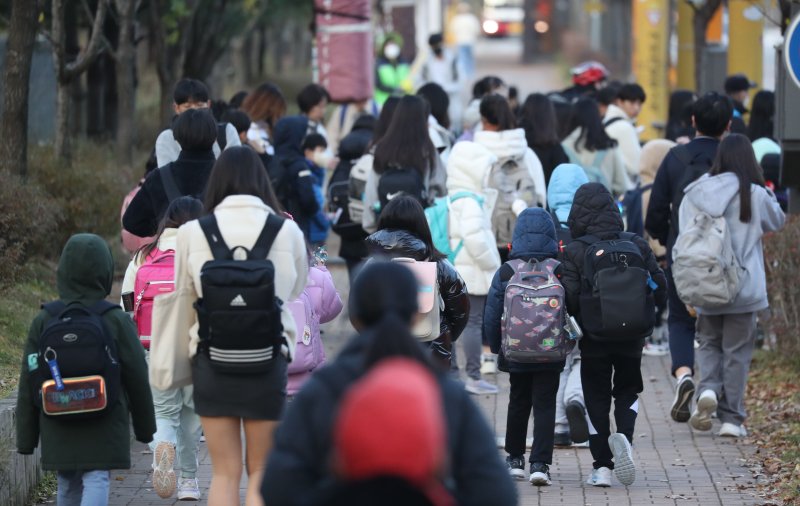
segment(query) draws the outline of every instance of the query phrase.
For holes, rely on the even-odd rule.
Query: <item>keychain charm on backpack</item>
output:
[[[52,348],[48,347],[45,351],[44,358],[50,370],[52,378],[55,382],[57,391],[63,391],[65,387],[57,362],[57,353]]]

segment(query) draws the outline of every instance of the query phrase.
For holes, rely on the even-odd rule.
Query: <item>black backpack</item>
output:
[[[413,168],[408,168],[390,167],[381,175],[378,184],[378,189],[380,209],[385,208],[389,201],[399,196],[404,195],[414,197],[421,203],[423,207],[428,207],[429,203],[427,197],[427,192],[423,178],[419,171]]]
[[[624,220],[626,224],[626,231],[640,236],[644,236],[644,225],[642,199],[643,192],[651,190],[653,183],[642,186],[638,185],[634,188],[625,192],[619,201]]]
[[[333,216],[331,223],[331,229],[344,240],[360,240],[366,237],[360,222],[356,223],[352,220],[349,212],[350,192],[350,174],[352,168],[358,160],[345,160],[341,159],[334,171],[328,184],[327,198],[329,211]]]
[[[274,283],[275,267],[267,257],[274,241],[285,220],[273,214],[269,214],[264,227],[251,251],[241,246],[230,249],[223,240],[215,216],[212,214],[199,219],[199,223],[206,237],[214,258],[203,265],[200,274],[203,295],[194,305],[198,315],[200,344],[199,349],[207,355],[213,368],[222,373],[237,374],[259,374],[270,370],[284,340],[281,319],[282,301],[276,297]],[[234,260],[234,251],[242,249],[246,254],[246,260]]]
[[[584,236],[575,240],[587,244],[584,260],[580,297],[580,315],[581,325],[586,335],[591,339],[603,342],[621,342],[641,339],[651,335],[655,324],[655,305],[651,278],[640,249],[633,241],[635,235],[627,232],[619,232],[617,238],[604,240],[592,235]]]
[[[104,300],[87,307],[77,303],[68,305],[59,300],[41,306],[53,317],[45,324],[39,339],[39,347],[36,357],[28,356],[28,367],[34,376],[34,401],[46,416],[67,420],[92,418],[104,415],[114,407],[119,399],[121,384],[120,364],[116,343],[103,320],[103,314],[120,307]]]
[[[684,166],[684,170],[678,185],[675,189],[671,206],[671,227],[677,234],[679,230],[679,209],[684,196],[684,189],[693,182],[709,171],[711,167],[711,160],[701,154],[693,155],[685,145],[680,145],[671,150]]]
[[[277,157],[266,155],[261,155],[269,179],[273,190],[280,203],[285,207],[289,194],[289,168],[283,163],[283,159]],[[264,157],[270,157],[266,161]]]

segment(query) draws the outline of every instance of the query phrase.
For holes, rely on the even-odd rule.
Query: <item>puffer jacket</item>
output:
[[[558,227],[568,228],[567,223],[575,194],[579,187],[588,182],[588,179],[584,170],[578,165],[568,163],[559,165],[552,174],[548,188],[548,205],[551,212],[555,214],[559,223],[554,224]]]
[[[615,239],[625,230],[621,215],[613,198],[607,189],[601,183],[589,183],[580,187],[575,195],[568,221],[572,237],[576,239],[588,235],[593,235],[602,240]],[[578,240],[574,240],[564,247],[561,257],[563,272],[561,280],[566,292],[567,308],[570,314],[576,318],[583,329],[580,301],[581,290],[589,288],[582,285],[587,282],[583,278],[585,255],[588,245]],[[581,353],[583,357],[613,353],[635,356],[641,355],[644,339],[618,343],[598,342],[588,334],[580,341]],[[656,305],[660,306],[666,303],[666,278],[647,242],[638,235],[631,240],[639,249],[645,262],[646,267],[657,286],[654,295]]]
[[[128,469],[131,463],[131,423],[136,440],[145,443],[151,442],[156,429],[153,403],[144,351],[131,318],[118,307],[103,314],[103,322],[116,343],[121,370],[120,393],[117,403],[100,417],[83,420],[65,420],[45,416],[34,403],[39,387],[30,373],[36,370],[35,361],[32,370],[28,358],[38,352],[40,336],[45,326],[52,318],[45,310],[40,311],[31,324],[23,355],[16,409],[17,452],[30,455],[41,441],[42,446],[41,461],[43,469],[52,471]],[[79,234],[71,237],[62,252],[57,271],[57,282],[59,298],[63,303],[90,306],[106,298],[111,290],[115,265],[110,250],[104,239],[92,234]]]
[[[546,207],[547,203],[546,186],[542,164],[534,152],[528,146],[524,128],[496,132],[483,130],[474,133],[474,142],[484,146],[500,160],[512,158],[527,168],[534,183],[536,195],[538,202],[531,204]]]
[[[462,192],[471,192],[483,200],[482,204],[473,197],[464,197],[451,201],[450,206],[448,227],[451,247],[455,248],[461,242],[462,248],[454,260],[454,266],[466,283],[469,293],[473,295],[487,295],[493,275],[500,266],[500,259],[491,225],[491,217],[498,191],[484,186],[496,157],[484,147],[472,142],[465,141],[457,143],[451,152],[447,167],[447,183],[448,195],[452,198]]]
[[[286,171],[286,178],[283,195],[277,195],[282,199],[281,203],[290,214],[303,232],[306,239],[310,241],[311,221],[320,208],[314,189],[314,175],[305,158],[301,148],[302,143],[308,129],[308,119],[304,116],[290,116],[280,119],[274,129],[273,133],[276,157],[274,163],[279,163],[283,165]]]
[[[528,208],[519,215],[514,231],[509,258],[511,260],[520,259],[526,261],[554,258],[558,255],[558,243],[552,218],[545,210],[538,208]],[[504,310],[505,290],[509,279],[502,280],[500,268],[494,275],[485,306],[483,320],[483,334],[493,353],[498,354],[498,368],[503,372],[518,373],[564,369],[565,361],[550,363],[521,363],[508,361],[501,352],[502,317]],[[556,275],[561,275],[561,269],[557,269]]]
[[[454,267],[445,259],[437,260],[437,275],[440,293],[444,303],[444,308],[441,313],[441,320],[440,335],[450,332],[451,340],[455,341],[462,333],[467,323],[470,306],[466,284]],[[430,261],[431,253],[427,245],[417,237],[406,231],[386,229],[371,234],[366,240],[368,250],[371,256],[376,255],[393,258],[402,257],[412,258],[418,261]]]
[[[733,302],[725,306],[712,309],[697,307],[698,314],[712,315],[756,312],[767,308],[768,304],[762,240],[764,233],[778,230],[784,225],[785,217],[776,198],[770,190],[754,184],[750,186],[751,198],[751,219],[749,223],[744,223],[739,220],[740,211],[739,182],[735,174],[727,172],[713,176],[705,175],[686,187],[685,194],[679,213],[679,228],[684,231],[698,213],[704,212],[713,217],[724,216],[728,229],[734,253],[742,269],[740,273],[740,290]]]

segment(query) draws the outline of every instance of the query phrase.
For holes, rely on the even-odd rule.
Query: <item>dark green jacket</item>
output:
[[[37,446],[41,436],[42,452],[42,467],[46,470],[80,470],[125,469],[130,467],[130,422],[132,417],[135,438],[142,442],[150,442],[156,429],[153,404],[144,353],[131,318],[120,309],[113,309],[104,314],[105,324],[116,340],[121,370],[121,389],[119,401],[109,412],[100,417],[86,420],[61,420],[45,417],[33,402],[36,386],[32,384],[28,366],[28,355],[37,353],[39,336],[50,315],[43,310],[36,316],[31,325],[22,360],[16,415],[18,453],[31,454]],[[109,247],[100,237],[90,234],[79,234],[70,238],[62,253],[57,272],[58,295],[65,304],[77,302],[87,306],[106,298],[111,289],[114,265]]]

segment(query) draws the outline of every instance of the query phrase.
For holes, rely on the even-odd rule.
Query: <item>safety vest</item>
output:
[[[407,79],[409,74],[410,68],[408,64],[404,63],[399,63],[395,65],[385,62],[378,65],[378,77],[379,83],[383,86],[394,89],[400,88],[403,81]],[[376,85],[375,96],[375,102],[381,107],[391,95],[377,88]]]

